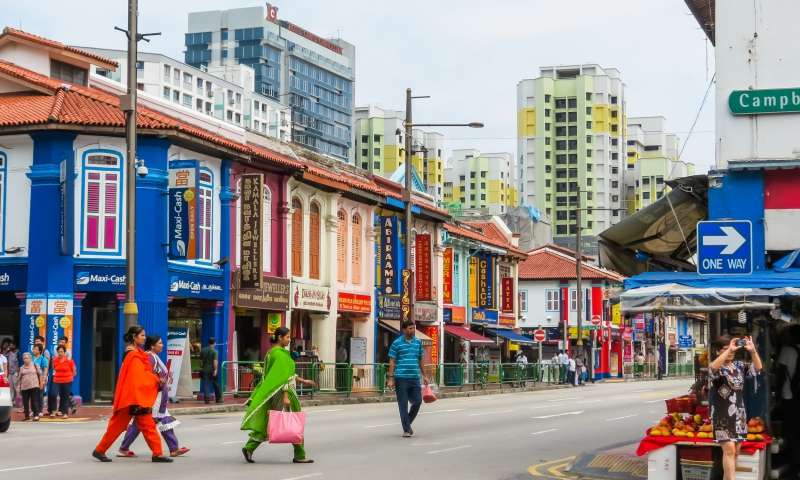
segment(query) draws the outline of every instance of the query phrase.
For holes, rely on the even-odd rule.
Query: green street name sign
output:
[[[732,92],[729,97],[729,106],[730,110],[733,115],[753,115],[783,113],[800,113],[800,88],[788,88],[784,89],[746,90],[736,90]]]

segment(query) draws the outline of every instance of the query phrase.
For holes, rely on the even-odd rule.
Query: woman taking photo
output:
[[[734,338],[726,335],[719,338],[714,344],[718,356],[709,366],[709,376],[713,393],[710,398],[713,427],[715,438],[722,448],[723,456],[724,480],[734,480],[736,475],[736,462],[741,443],[747,436],[747,416],[744,404],[743,393],[746,377],[757,375],[762,369],[762,362],[750,337]],[[742,348],[749,353],[749,361],[744,361],[737,358],[736,354]]]
[[[70,396],[74,377],[77,373],[76,367],[74,361],[66,355],[66,347],[60,344],[57,348],[57,356],[53,360],[53,377],[48,398],[50,417],[56,415],[60,416],[64,419],[68,419],[68,414],[70,406]],[[58,412],[55,411],[58,404]]]
[[[308,386],[315,387],[315,382],[297,377],[295,363],[287,348],[291,341],[288,327],[280,327],[275,332],[272,340],[274,344],[265,360],[263,379],[251,394],[241,427],[242,430],[250,431],[249,438],[242,451],[245,459],[248,463],[253,463],[253,453],[260,444],[268,440],[268,428],[269,410],[275,410],[280,411],[286,409],[296,413],[301,410],[300,403],[295,389],[296,381]],[[303,444],[295,444],[293,463],[313,463],[313,459],[307,459]]]

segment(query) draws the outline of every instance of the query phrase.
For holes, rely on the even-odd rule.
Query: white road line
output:
[[[617,417],[606,419],[607,422],[621,420],[636,417],[639,415],[637,414],[632,414],[630,415],[629,415]]]
[[[556,405],[538,405],[540,406],[535,406],[529,408],[532,410],[536,410],[550,408],[552,408]]]
[[[504,410],[500,411],[493,411],[487,412],[473,413],[468,415],[468,416],[473,417],[490,415],[503,414],[510,413],[514,411],[512,410]]]
[[[632,393],[638,393],[651,392],[655,390],[651,388],[645,388],[647,389],[643,389],[633,390]]]
[[[651,400],[643,402],[646,404],[652,404],[666,401],[663,399],[659,399],[657,400]]]
[[[549,402],[559,402],[567,400],[575,400],[580,398],[581,397],[573,396],[568,396],[570,397],[565,397],[552,399],[546,400]]]
[[[241,422],[236,421],[238,422],[225,422],[221,423],[205,424],[200,427],[202,428],[209,428],[221,426],[235,425],[239,425]]]
[[[67,461],[65,462],[60,462],[45,464],[26,466],[14,467],[10,468],[0,469],[0,473],[4,472],[8,472],[26,470],[39,468],[43,468],[71,464],[74,462]]]
[[[604,401],[599,399],[594,399],[592,400],[582,400],[575,403],[578,404],[587,404],[600,403]]]
[[[571,415],[579,415],[583,413],[583,411],[573,411],[571,412],[567,412],[556,414],[541,416],[531,417],[534,419],[547,419]]]
[[[234,440],[236,441],[231,441],[223,442],[222,445],[229,445],[236,444],[240,444],[244,442],[244,440]]]
[[[327,413],[340,412],[344,410],[345,409],[326,409],[324,410],[308,410],[307,413]]]
[[[367,429],[378,428],[396,425],[398,425],[397,421],[393,423],[391,423],[372,425],[368,425],[363,428]]]
[[[282,479],[280,480],[299,480],[323,476],[323,473],[313,473],[294,477],[290,477]]]
[[[462,445],[460,446],[452,447],[444,449],[428,451],[429,452],[425,452],[430,455],[435,454],[444,453],[459,450],[469,448],[471,448],[471,445]]]
[[[432,414],[443,413],[448,413],[464,411],[466,409],[447,409],[443,410],[438,410],[430,411],[420,412],[420,415]]]
[[[554,428],[552,429],[548,429],[530,433],[530,435],[539,435],[554,432],[558,430],[559,429]]]

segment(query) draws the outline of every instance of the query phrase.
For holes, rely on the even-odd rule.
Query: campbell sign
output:
[[[297,309],[328,312],[331,308],[332,302],[329,287],[312,285],[299,283],[292,283],[292,289],[291,302],[292,308]]]

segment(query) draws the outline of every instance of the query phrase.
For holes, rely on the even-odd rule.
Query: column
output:
[[[222,263],[223,277],[223,301],[218,303],[221,313],[218,323],[219,327],[216,337],[219,343],[218,347],[219,361],[230,360],[229,353],[233,350],[229,347],[232,340],[233,330],[230,319],[232,318],[233,306],[231,299],[232,278],[231,271],[231,259],[235,259],[235,251],[232,247],[232,238],[235,234],[235,230],[232,226],[232,213],[235,208],[234,204],[235,194],[231,188],[231,160],[223,159],[221,166],[221,187],[219,196],[221,208],[220,243],[220,260],[228,258],[226,262]]]
[[[116,293],[117,309],[117,343],[118,347],[116,352],[117,360],[116,371],[119,371],[120,368],[125,347],[124,343],[125,327],[124,305],[126,297],[126,294],[122,293]]]
[[[443,307],[443,257],[445,248],[440,242],[441,235],[437,233],[444,227],[439,224],[434,240],[435,244],[433,248],[434,259],[433,263],[435,267],[432,273],[433,277],[432,281],[434,284],[434,299],[437,304],[438,353],[438,357],[436,361],[439,365],[444,364],[444,350]],[[441,382],[442,378],[438,378],[433,381]]]
[[[80,399],[82,392],[80,387],[81,383],[81,373],[87,377],[92,378],[92,362],[88,360],[84,366],[83,347],[82,342],[77,339],[84,339],[91,344],[94,335],[88,336],[82,335],[82,303],[87,293],[79,293],[75,292],[73,298],[73,318],[72,316],[73,328],[72,339],[73,345],[72,358],[76,366],[77,373],[73,379],[72,388],[72,394]]]

